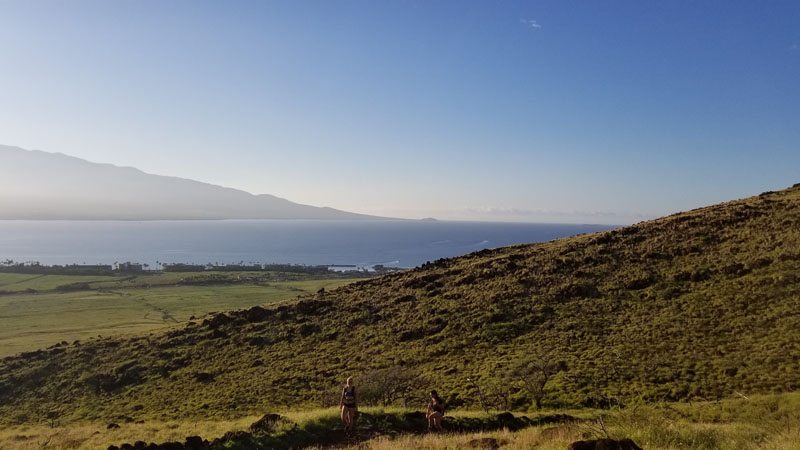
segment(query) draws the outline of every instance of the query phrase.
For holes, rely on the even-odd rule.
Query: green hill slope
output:
[[[0,421],[11,422],[58,416],[65,420],[127,416],[132,418],[231,417],[283,406],[320,405],[348,374],[360,379],[372,369],[401,365],[422,374],[454,403],[477,401],[470,378],[487,391],[510,380],[503,374],[521,359],[544,354],[553,361],[565,361],[567,369],[550,382],[546,404],[600,405],[620,399],[671,400],[724,397],[732,394],[797,390],[800,386],[800,193],[798,184],[791,189],[691,211],[621,229],[537,244],[508,247],[435,262],[414,270],[354,284],[272,309],[259,308],[216,315],[170,332],[133,338],[97,340],[5,358],[0,364]],[[511,397],[519,405],[530,400],[514,388]]]

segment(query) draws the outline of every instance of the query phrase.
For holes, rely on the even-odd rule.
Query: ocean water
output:
[[[462,255],[479,250],[521,243],[543,242],[562,237],[612,228],[602,225],[540,224],[431,221],[332,221],[306,220],[235,220],[204,221],[0,221],[0,260],[37,261],[43,264],[109,264],[127,261],[147,263],[154,267],[156,263],[283,263],[317,265],[354,265],[365,267],[377,264],[399,267],[411,267],[440,258]]]

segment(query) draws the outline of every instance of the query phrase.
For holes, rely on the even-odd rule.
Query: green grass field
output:
[[[209,276],[208,274],[178,273],[132,276],[78,276],[13,274],[1,273],[0,278],[0,343],[0,357],[46,347],[62,341],[84,340],[91,337],[141,333],[187,321],[192,316],[200,316],[208,312],[244,308],[261,304],[272,304],[291,299],[302,293],[315,292],[321,288],[332,289],[353,280],[338,278],[312,279],[305,275],[276,273],[237,273],[224,275],[230,282],[226,284],[190,285],[180,284],[181,280]],[[73,291],[70,286],[87,283]]]

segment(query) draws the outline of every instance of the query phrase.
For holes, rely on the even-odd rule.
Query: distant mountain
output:
[[[243,191],[181,178],[148,174],[134,168],[95,163],[57,153],[24,150],[20,148],[0,145],[0,219],[133,220],[224,219],[376,219],[377,217],[347,212],[325,207],[317,207],[299,204],[270,195],[254,195]]]

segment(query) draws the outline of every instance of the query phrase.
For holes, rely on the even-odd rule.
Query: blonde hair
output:
[[[348,385],[352,385],[353,381],[353,377],[351,376],[346,379],[346,384]]]

